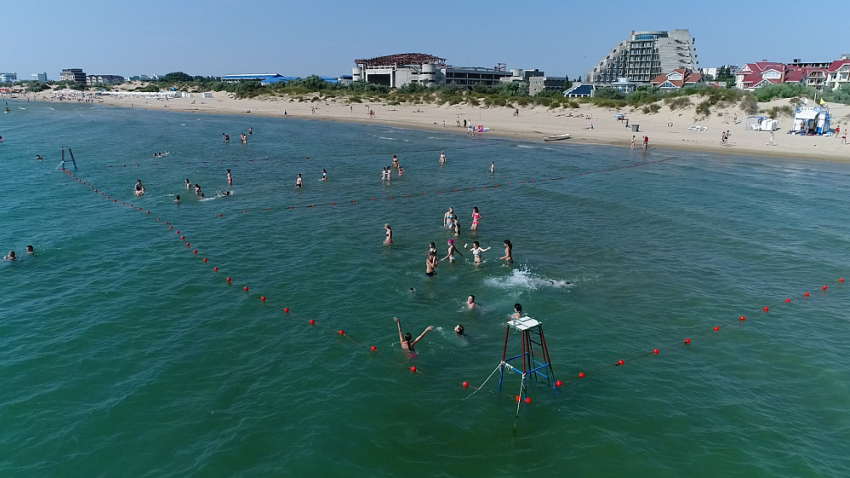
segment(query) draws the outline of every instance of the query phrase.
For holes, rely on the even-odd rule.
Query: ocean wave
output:
[[[543,288],[562,289],[567,289],[572,287],[573,283],[560,279],[552,279],[532,272],[525,268],[513,269],[509,275],[500,277],[491,277],[484,280],[486,286],[502,289],[535,290]]]

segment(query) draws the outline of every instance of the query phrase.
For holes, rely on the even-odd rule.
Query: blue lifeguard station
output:
[[[521,375],[521,385],[520,400],[524,400],[527,395],[527,385],[529,376],[539,382],[545,380],[546,384],[555,388],[555,380],[550,358],[543,331],[542,324],[537,320],[530,317],[513,318],[507,322],[505,341],[500,369],[499,390],[501,389],[504,378],[504,374],[506,370],[515,372]],[[520,333],[522,350],[521,354],[508,358],[507,353],[508,344],[512,329]],[[521,370],[519,364],[520,359],[522,363]]]
[[[72,164],[74,165],[75,170],[78,170],[73,153],[70,147],[67,147],[68,152],[70,156]],[[61,152],[62,157],[62,161],[60,165],[63,170],[65,169],[64,165],[65,165],[65,148],[64,146]]]

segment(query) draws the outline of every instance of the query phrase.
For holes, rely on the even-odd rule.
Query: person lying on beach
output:
[[[475,263],[479,265],[482,261],[481,256],[482,253],[490,250],[490,247],[485,249],[481,248],[478,241],[474,241],[473,246],[474,247],[467,249],[473,253]],[[466,249],[467,244],[465,244],[464,247]]]
[[[421,335],[414,340],[412,340],[412,336],[409,332],[402,335],[402,330],[400,322],[397,317],[392,317],[397,324],[402,349],[406,350],[412,353],[415,351],[414,348],[415,344],[419,342],[429,331],[434,330],[434,326],[429,326],[423,331]]]

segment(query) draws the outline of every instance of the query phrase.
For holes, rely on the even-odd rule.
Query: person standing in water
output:
[[[397,168],[399,168],[399,162],[397,156],[398,155],[393,155],[392,163],[392,167]]]
[[[327,175],[326,169],[323,169],[321,181],[327,181],[328,178]]]
[[[442,164],[446,164],[446,157],[445,153],[441,151],[441,153],[439,163]]]
[[[253,130],[252,127],[249,127],[249,130],[248,135],[252,135],[253,134]]]
[[[455,237],[459,237],[460,236],[461,228],[459,221],[459,219],[457,215],[455,215],[453,219],[452,227]]]
[[[479,212],[477,207],[473,207],[473,209],[472,218],[473,218],[471,230],[476,231],[478,227],[480,219],[482,219],[482,217],[480,213]]]
[[[473,295],[469,295],[467,301],[467,306],[470,310],[474,309],[478,307],[478,305],[475,301],[475,296]]]
[[[493,173],[495,169],[494,161],[491,161],[490,172]]]
[[[504,239],[505,250],[505,254],[504,256],[500,258],[500,260],[504,260],[508,264],[513,264],[512,253],[512,245],[511,241],[506,239],[505,241]]]
[[[231,171],[229,168],[226,175],[227,177],[228,186],[231,187],[232,187],[232,176]]]
[[[434,242],[431,242],[429,246],[429,250],[428,250],[427,254],[432,254],[432,253],[436,255],[437,251],[436,246]]]
[[[398,326],[398,331],[402,349],[409,351],[411,354],[411,359],[416,357],[414,348],[415,344],[419,342],[428,332],[434,330],[434,326],[429,326],[423,331],[421,335],[414,340],[413,341],[412,336],[409,332],[402,335],[402,330],[400,322],[397,317],[392,317]]]
[[[181,200],[180,195],[176,195],[176,197],[174,201],[175,203],[180,204],[181,202]]]
[[[186,179],[185,186],[187,190],[191,190],[191,184],[189,179]]]
[[[474,241],[473,247],[468,250],[473,253],[475,263],[478,264],[482,263],[481,255],[482,253],[490,250],[490,247],[485,249],[481,248],[478,241]],[[466,248],[466,243],[465,246]]]
[[[452,207],[449,207],[449,209],[444,215],[444,227],[447,228],[451,228],[453,225],[454,216],[454,212]]]
[[[428,257],[426,261],[426,276],[431,277],[436,275],[435,269],[438,263],[437,259],[436,252],[431,252]]]
[[[386,240],[382,243],[386,245],[390,244],[393,244],[393,233],[390,225],[389,224],[385,224],[386,236]]]
[[[301,188],[303,185],[302,175],[303,174],[299,173],[296,182],[296,186],[297,188]]]
[[[448,247],[448,251],[447,256],[441,259],[443,261],[448,259],[451,263],[455,261],[455,253],[462,255],[459,251],[455,245],[454,239],[449,239],[447,243]]]
[[[28,245],[27,244],[26,249],[27,254],[34,254],[34,248],[32,245]]]
[[[10,251],[8,255],[4,257],[3,261],[14,261],[16,260],[16,256],[15,251]]]

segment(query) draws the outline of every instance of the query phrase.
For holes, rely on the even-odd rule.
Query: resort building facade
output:
[[[42,73],[34,73],[31,75],[32,81],[45,82],[49,81],[48,80],[46,72]]]
[[[680,69],[676,69],[669,73],[659,75],[650,82],[652,86],[667,90],[680,89],[687,86],[693,86],[703,82],[703,75],[687,69],[682,68]]]
[[[632,31],[628,40],[621,41],[585,78],[585,82],[605,86],[624,80],[631,83],[648,84],[660,74],[670,72],[676,69],[686,69],[692,71],[699,71],[694,39],[686,29],[666,31]]]
[[[843,55],[841,60],[819,63],[801,63],[798,59],[790,64],[764,61],[745,64],[736,76],[736,87],[745,90],[754,90],[763,86],[774,84],[799,84],[822,91],[837,88],[850,83],[850,55]]]
[[[0,73],[0,83],[13,83],[18,81],[17,77],[17,73]]]
[[[86,84],[90,86],[103,85],[119,85],[125,83],[125,79],[123,76],[115,75],[88,75],[86,78]]]
[[[65,81],[72,82],[80,84],[87,84],[87,76],[85,72],[81,69],[77,68],[71,68],[69,69],[63,69],[60,76],[60,81]]]

